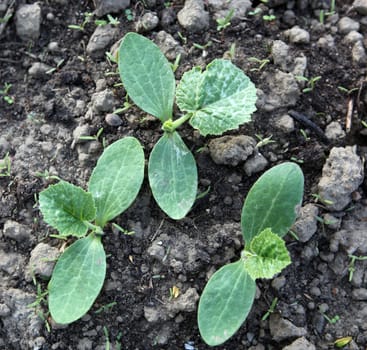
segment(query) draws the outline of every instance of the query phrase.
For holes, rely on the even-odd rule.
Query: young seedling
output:
[[[301,81],[306,82],[307,86],[307,87],[302,90],[303,93],[307,93],[313,91],[315,87],[315,83],[322,78],[320,77],[322,76],[318,76],[309,78],[302,76],[295,76],[295,78],[299,81]]]
[[[135,33],[128,33],[122,40],[119,50],[119,71],[123,85],[132,101],[144,111],[158,118],[163,124],[163,135],[153,149],[150,156],[148,167],[149,182],[155,199],[163,211],[173,219],[181,219],[189,212],[196,198],[197,192],[197,169],[194,157],[176,130],[186,122],[199,131],[201,135],[220,135],[226,131],[238,128],[239,125],[250,121],[251,115],[256,109],[256,87],[245,74],[228,60],[216,59],[209,64],[204,71],[199,67],[195,67],[184,74],[176,89],[175,78],[170,64],[157,46],[149,40],[142,36]],[[174,99],[183,115],[177,119],[173,119],[173,107]]]
[[[141,186],[144,175],[144,154],[140,144],[134,137],[126,137],[108,146],[101,155],[93,171],[89,181],[88,192],[79,187],[63,181],[49,187],[40,193],[39,198],[40,209],[46,223],[58,230],[59,234],[64,237],[73,236],[77,238],[62,254],[56,264],[48,288],[48,304],[51,315],[56,323],[67,324],[75,321],[82,317],[91,307],[103,286],[106,272],[106,256],[102,242],[102,238],[106,224],[127,209],[135,199]]]
[[[107,20],[99,19],[95,20],[95,24],[98,26],[103,26],[109,24],[113,26],[116,26],[121,23],[120,22],[118,19],[119,18],[115,18],[109,14],[107,16]]]
[[[276,307],[278,302],[278,298],[276,297],[275,297],[272,302],[267,312],[266,312],[262,318],[262,321],[264,321],[273,313],[274,313]]]
[[[128,21],[130,21],[130,22],[134,20],[134,15],[131,9],[125,9],[125,16]]]
[[[259,59],[255,57],[250,57],[248,60],[251,62],[257,63],[258,65],[258,67],[250,69],[250,71],[260,71],[271,61],[268,59]]]
[[[220,345],[230,338],[240,327],[247,317],[251,309],[254,300],[256,289],[255,280],[259,278],[271,278],[291,263],[290,257],[282,237],[286,234],[294,222],[297,215],[297,209],[301,204],[303,193],[303,175],[299,166],[293,163],[288,162],[274,167],[263,174],[249,191],[242,210],[241,225],[245,246],[240,259],[221,268],[211,277],[204,289],[199,302],[198,313],[198,322],[200,334],[205,342],[211,346]]]
[[[351,254],[347,256],[351,259],[349,266],[348,265],[349,277],[349,282],[351,282],[353,278],[353,275],[355,271],[355,262],[358,261],[362,261],[367,260],[367,256],[356,256]]]
[[[262,17],[264,21],[269,22],[275,21],[276,20],[276,16],[274,15],[263,15],[263,17]]]
[[[93,13],[87,12],[84,15],[84,19],[82,23],[80,25],[76,25],[74,24],[68,25],[68,28],[75,30],[83,31],[85,30],[85,26],[90,22],[93,16]]]
[[[5,156],[3,159],[0,159],[0,177],[9,177],[11,174],[11,160],[8,152]]]
[[[217,31],[221,31],[225,29],[226,28],[231,25],[231,20],[233,16],[234,12],[234,9],[231,9],[228,13],[224,18],[220,18],[216,19],[217,25]]]
[[[340,91],[348,95],[349,96],[354,92],[359,90],[359,88],[358,87],[354,88],[348,89],[342,86],[338,86],[339,91]]]
[[[12,86],[13,85],[6,82],[5,81],[4,88],[2,89],[0,89],[0,95],[4,96],[3,97],[3,100],[10,105],[14,103],[14,99],[9,95],[9,91]]]

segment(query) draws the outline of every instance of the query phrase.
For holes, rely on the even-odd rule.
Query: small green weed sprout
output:
[[[0,177],[10,177],[11,175],[11,160],[8,152],[7,152],[2,160],[1,158],[0,161]]]
[[[295,77],[298,81],[302,81],[306,83],[307,87],[302,90],[303,94],[304,93],[312,92],[314,90],[316,82],[321,79],[321,76],[318,76],[309,78],[302,76],[295,76]]]
[[[348,96],[352,94],[354,92],[359,90],[359,88],[358,87],[354,88],[348,89],[342,86],[338,86],[338,90],[348,95]]]
[[[158,118],[162,122],[163,135],[154,147],[150,155],[148,166],[148,174],[149,182],[154,198],[162,210],[170,217],[177,220],[186,216],[196,199],[198,190],[198,180],[196,163],[192,153],[186,145],[177,131],[180,126],[187,122],[204,136],[209,135],[221,135],[226,131],[236,129],[242,124],[250,121],[251,115],[256,109],[256,88],[247,76],[229,60],[217,59],[208,64],[205,70],[200,67],[195,67],[183,74],[180,82],[177,87],[171,65],[157,46],[145,37],[135,33],[128,33],[122,40],[119,50],[118,66],[123,85],[127,93],[133,102],[144,111]],[[174,100],[183,115],[177,119],[173,119],[173,110]],[[135,53],[144,52],[144,56]]]
[[[120,22],[118,19],[119,18],[115,18],[109,14],[107,16],[107,20],[99,19],[95,20],[95,24],[98,26],[103,26],[109,24],[113,26],[116,26],[121,23]]]
[[[52,273],[52,277],[48,285],[48,306],[51,315],[56,323],[67,324],[75,321],[82,317],[91,307],[103,286],[106,272],[106,256],[102,242],[105,225],[127,209],[135,199],[140,189],[144,176],[144,152],[139,142],[134,137],[126,137],[105,148],[96,165],[89,180],[88,191],[64,181],[50,186],[39,194],[39,206],[45,222],[57,230],[61,237],[72,236],[78,238],[62,254],[59,258]]]
[[[221,31],[225,29],[226,28],[231,25],[231,21],[234,14],[234,9],[231,9],[228,13],[224,18],[220,18],[216,19],[217,25],[217,31]]]
[[[304,181],[301,169],[294,163],[286,162],[267,171],[260,177],[250,190],[247,196],[242,210],[241,225],[245,246],[238,261],[224,266],[214,273],[205,287],[200,299],[198,309],[198,322],[200,334],[205,342],[211,346],[216,346],[225,342],[238,330],[249,314],[255,297],[256,287],[255,280],[259,278],[271,278],[291,263],[290,257],[282,237],[289,231],[297,216],[297,208],[301,205],[303,194]],[[274,299],[269,310],[269,315],[274,309],[278,300]]]
[[[263,15],[262,17],[264,21],[269,22],[275,21],[276,20],[276,16],[274,15]]]
[[[353,278],[353,275],[355,271],[355,265],[356,261],[362,261],[367,260],[367,256],[358,256],[351,254],[347,256],[351,259],[348,267],[349,275],[349,282],[351,282]]]
[[[278,298],[276,296],[272,301],[272,302],[268,310],[264,315],[261,320],[264,321],[273,313],[274,313],[276,307],[278,302]]]
[[[84,15],[84,19],[82,23],[80,25],[76,25],[74,24],[68,25],[68,28],[71,29],[75,30],[84,31],[85,30],[85,26],[90,22],[93,16],[93,13],[87,12]]]
[[[131,9],[125,9],[125,13],[124,11],[126,19],[131,22],[132,21],[134,20],[134,15]]]
[[[4,88],[2,89],[0,89],[0,95],[4,96],[3,97],[3,100],[10,105],[14,103],[14,99],[9,95],[9,91],[12,86],[12,84],[5,82],[4,84]]]
[[[260,71],[271,61],[268,59],[259,59],[255,57],[250,57],[248,60],[251,62],[257,63],[258,65],[258,67],[250,69],[250,71]]]

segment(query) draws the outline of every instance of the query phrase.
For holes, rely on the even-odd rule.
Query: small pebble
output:
[[[122,125],[122,120],[119,115],[112,113],[108,114],[107,114],[105,118],[106,123],[110,126],[117,127],[121,125]]]

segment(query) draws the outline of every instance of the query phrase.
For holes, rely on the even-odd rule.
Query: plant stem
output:
[[[162,129],[166,132],[172,133],[173,132],[184,123],[191,118],[193,114],[191,113],[189,113],[181,117],[174,121],[171,120],[173,119],[170,119],[163,123]]]

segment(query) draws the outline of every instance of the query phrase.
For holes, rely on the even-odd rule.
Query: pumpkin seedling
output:
[[[170,64],[157,46],[147,38],[135,33],[128,33],[122,40],[119,50],[118,61],[120,75],[123,85],[132,101],[144,111],[158,118],[162,123],[164,133],[152,150],[148,166],[148,174],[150,186],[154,197],[161,209],[169,216],[174,219],[181,219],[189,212],[197,196],[197,169],[195,160],[191,152],[182,139],[176,129],[186,122],[199,131],[201,135],[220,135],[226,131],[238,128],[239,125],[250,121],[251,115],[256,109],[256,87],[245,74],[228,60],[217,59],[208,64],[204,71],[199,67],[195,67],[184,74],[176,89],[175,78]],[[174,99],[183,115],[177,119],[173,119],[173,109]]]
[[[76,321],[88,312],[102,288],[106,272],[106,255],[101,241],[106,224],[127,209],[135,199],[141,186],[144,175],[144,154],[140,144],[134,137],[126,137],[108,146],[101,155],[93,171],[89,181],[88,192],[79,187],[63,181],[50,186],[39,194],[39,203],[45,222],[57,229],[61,237],[74,236],[78,239],[64,251],[56,263],[48,288],[49,295],[48,304],[51,315],[57,323],[66,324]]]
[[[293,163],[286,162],[267,171],[261,176],[249,191],[242,210],[241,221],[241,229],[245,243],[245,247],[238,261],[224,266],[214,273],[206,285],[199,301],[198,314],[198,323],[201,336],[206,343],[211,346],[220,345],[230,338],[240,327],[247,317],[251,309],[254,300],[256,288],[255,280],[259,278],[271,278],[292,262],[282,238],[294,223],[297,213],[297,209],[301,204],[303,193],[303,175],[299,166]],[[272,301],[272,310],[276,307],[276,302]]]

